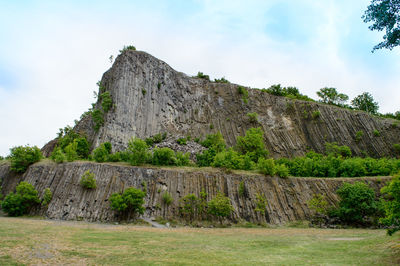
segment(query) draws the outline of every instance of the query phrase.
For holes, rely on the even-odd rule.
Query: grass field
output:
[[[57,265],[61,264],[82,265],[165,265],[226,265],[230,264],[243,265],[369,265],[398,265],[400,261],[400,233],[390,237],[386,235],[384,230],[370,230],[350,229],[342,230],[295,228],[237,228],[215,229],[182,228],[170,229],[159,229],[141,226],[123,225],[93,224],[82,222],[67,222],[20,218],[0,217],[0,265],[43,264]]]

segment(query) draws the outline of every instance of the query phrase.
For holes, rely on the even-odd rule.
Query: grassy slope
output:
[[[29,264],[132,264],[168,264],[179,265],[186,264],[209,265],[244,264],[253,265],[257,264],[302,265],[318,264],[341,265],[345,264],[360,265],[387,265],[394,264],[400,248],[400,234],[390,237],[386,236],[384,230],[333,230],[286,228],[264,229],[259,228],[197,229],[192,228],[162,229],[135,226],[98,224],[91,224],[80,222],[64,222],[2,217],[0,221],[0,265]]]

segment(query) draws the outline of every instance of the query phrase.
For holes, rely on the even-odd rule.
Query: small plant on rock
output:
[[[94,173],[91,173],[90,170],[87,170],[83,175],[81,178],[80,183],[81,186],[86,189],[95,189],[97,186],[95,177]]]
[[[44,190],[44,194],[42,200],[42,206],[43,206],[47,207],[51,201],[52,200],[52,196],[53,196],[51,191],[50,188],[47,188]]]

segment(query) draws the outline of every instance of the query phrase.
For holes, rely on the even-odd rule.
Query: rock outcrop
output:
[[[379,195],[379,190],[390,178],[353,178],[349,179],[341,178],[294,178],[284,179],[253,174],[226,173],[215,169],[201,170],[194,168],[189,169],[136,167],[105,163],[77,162],[58,164],[50,162],[42,162],[31,165],[23,175],[16,175],[9,171],[9,164],[0,164],[0,174],[3,178],[2,185],[2,193],[7,194],[15,189],[16,185],[21,181],[26,181],[34,185],[42,197],[45,188],[50,188],[53,193],[53,198],[47,209],[32,210],[32,214],[41,214],[53,219],[99,221],[107,222],[114,221],[119,219],[110,207],[109,198],[112,193],[120,192],[129,187],[143,188],[145,183],[147,187],[147,193],[145,201],[146,217],[160,217],[176,219],[180,217],[179,204],[181,198],[191,193],[199,196],[201,191],[207,192],[207,200],[212,199],[219,190],[230,198],[234,209],[231,219],[274,224],[280,224],[296,220],[310,219],[311,213],[306,202],[311,199],[314,193],[323,193],[330,204],[337,204],[338,198],[335,192],[343,182],[351,182],[360,181],[368,183]],[[97,181],[97,188],[93,190],[83,189],[79,183],[81,177],[87,169],[95,174]],[[265,196],[267,200],[265,214],[256,211],[256,194]],[[169,192],[174,200],[170,206],[164,206],[162,196],[165,191]],[[238,195],[240,181],[244,183],[245,195]]]
[[[96,132],[93,128],[93,122],[90,116],[82,119],[75,128],[88,136],[94,149],[103,142],[110,141],[115,151],[125,149],[131,137],[145,138],[160,133],[166,132],[170,135],[177,135],[203,138],[207,134],[220,131],[229,145],[234,145],[237,136],[244,135],[246,130],[251,127],[262,127],[265,133],[265,143],[273,157],[291,157],[301,155],[310,149],[323,153],[325,142],[335,142],[349,146],[355,155],[367,154],[375,157],[393,155],[393,143],[400,143],[400,129],[395,120],[374,117],[360,111],[353,111],[325,104],[291,99],[272,95],[257,89],[248,89],[248,100],[243,102],[242,95],[238,93],[238,85],[229,83],[220,83],[210,82],[204,79],[190,77],[174,70],[164,62],[144,52],[127,50],[123,52],[116,59],[111,69],[103,75],[101,86],[110,93],[114,104],[113,108],[105,114],[105,124]],[[254,112],[258,113],[258,122],[251,122],[247,114]],[[359,130],[363,132],[362,138],[358,140],[354,138]],[[379,130],[380,136],[374,136],[374,130]],[[100,100],[96,104],[97,108],[101,107]]]

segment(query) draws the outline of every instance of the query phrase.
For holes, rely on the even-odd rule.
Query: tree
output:
[[[374,30],[381,31],[385,30],[386,32],[383,38],[384,40],[373,48],[372,52],[376,51],[374,50],[385,48],[391,50],[395,47],[400,45],[400,0],[372,0],[370,5],[369,5],[362,18],[363,18],[365,23],[372,22],[374,23],[368,28],[373,31]]]
[[[208,212],[213,215],[219,218],[219,219],[222,224],[222,220],[221,218],[229,216],[233,210],[233,208],[231,204],[230,199],[219,192],[216,196],[216,197],[211,200],[208,204]]]
[[[14,147],[10,149],[11,170],[17,172],[25,172],[25,171],[28,167],[30,165],[38,161],[42,158],[42,154],[39,148],[35,146],[34,147],[26,146],[17,146],[19,147]]]
[[[364,93],[354,98],[351,102],[354,108],[365,111],[365,112],[373,114],[376,114],[379,108],[378,103],[376,102],[374,102],[374,100],[371,94],[367,92],[364,92]]]
[[[346,95],[337,91],[336,88],[330,88],[326,87],[321,89],[317,93],[318,97],[322,98],[321,99],[320,101],[324,103],[336,105],[342,105],[347,101],[349,97]]]
[[[121,212],[128,211],[132,211],[135,213],[143,214],[144,212],[144,208],[143,206],[144,202],[144,198],[146,194],[145,192],[139,189],[133,187],[129,187],[131,188],[126,189],[123,194],[117,193],[112,194],[110,198],[110,202],[111,206],[112,209]]]
[[[147,162],[150,156],[146,142],[138,138],[132,138],[129,142],[127,151],[129,155],[129,161],[131,165],[141,165]]]
[[[16,192],[15,194],[12,192],[8,194],[2,202],[2,209],[11,216],[20,216],[27,213],[29,210],[29,208],[40,202],[38,195],[38,191],[34,187],[34,186],[24,181],[21,181],[16,188]]]
[[[381,189],[382,194],[386,196],[384,197],[389,199],[383,201],[383,206],[385,213],[385,217],[379,220],[381,223],[388,227],[387,233],[390,235],[400,230],[400,174],[395,176],[389,184]]]
[[[240,153],[238,154],[247,155],[251,158],[253,162],[257,162],[260,157],[264,158],[268,156],[268,152],[265,147],[264,140],[264,136],[263,138],[264,133],[261,128],[250,128],[250,129],[246,131],[246,135],[244,137],[240,136],[237,137],[237,143],[235,149]]]

